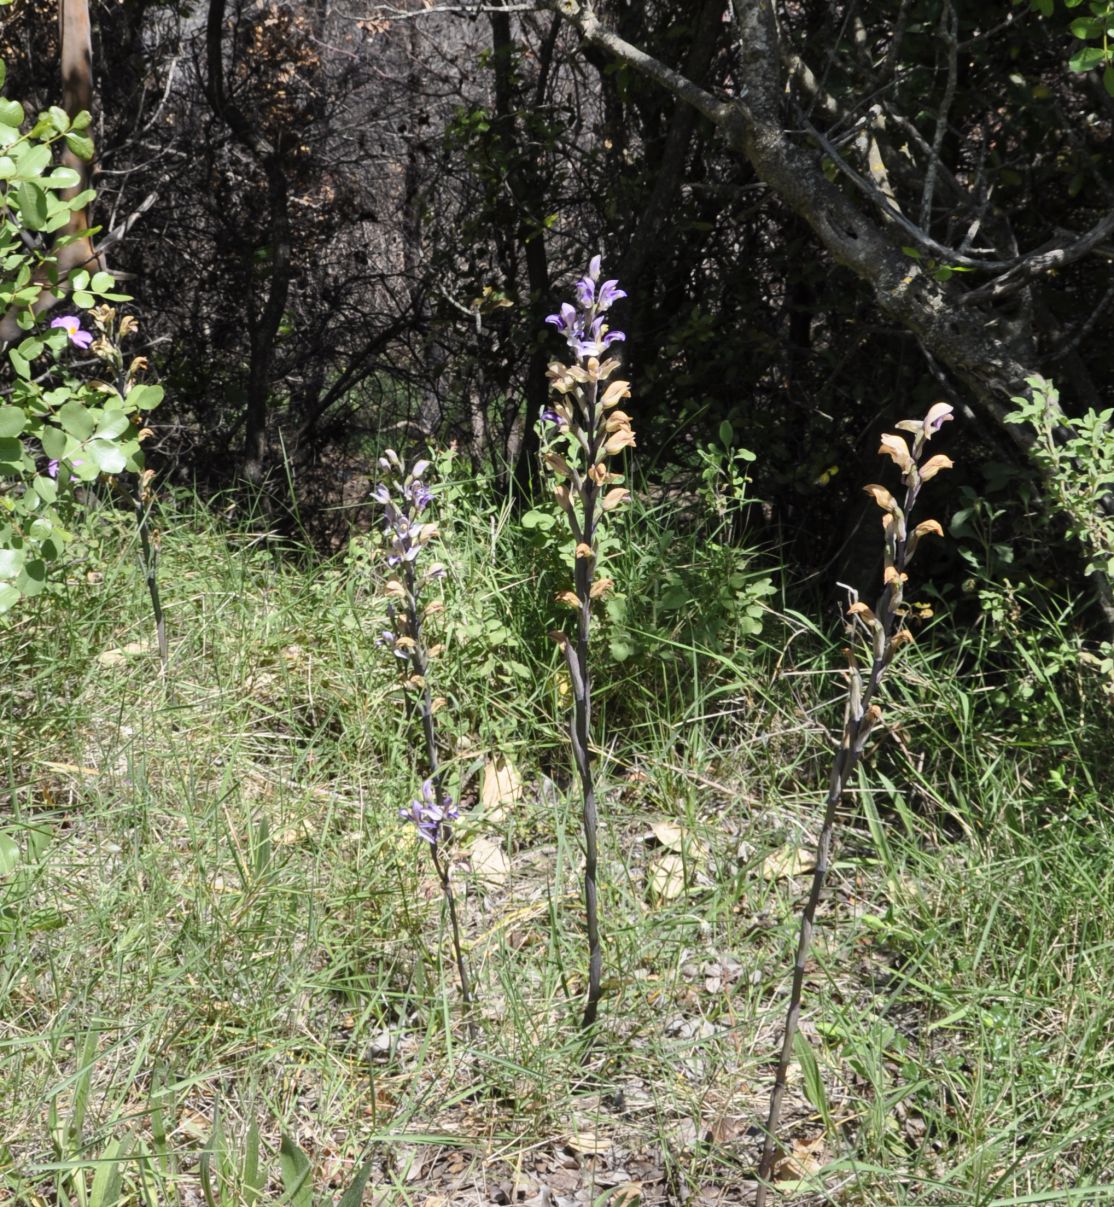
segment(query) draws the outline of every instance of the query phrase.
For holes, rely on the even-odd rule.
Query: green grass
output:
[[[774,879],[768,859],[812,845],[840,712],[839,650],[805,619],[749,586],[767,575],[761,559],[670,532],[668,507],[637,513],[623,555],[625,601],[602,622],[598,673],[606,997],[600,1039],[587,1054],[576,1027],[584,984],[577,807],[563,741],[565,694],[547,629],[563,571],[507,513],[490,519],[458,484],[446,533],[445,651],[437,665],[452,778],[468,810],[452,851],[478,1005],[470,1025],[461,1016],[438,884],[424,852],[395,818],[421,778],[409,759],[416,742],[376,637],[382,617],[366,542],[330,564],[221,526],[187,499],[161,515],[161,580],[171,644],[171,682],[161,681],[142,577],[128,524],[101,517],[88,577],[8,625],[1,696],[9,793],[0,852],[0,1203],[183,1204],[277,1202],[284,1196],[279,1139],[288,1134],[308,1156],[315,1202],[329,1202],[370,1159],[365,1202],[492,1201],[552,1183],[556,1193],[631,1206],[613,1187],[641,1183],[644,1204],[745,1189],[753,1173],[807,875]],[[1073,658],[1063,615],[1019,627],[934,623],[892,673],[885,734],[873,745],[844,819],[806,990],[802,1058],[784,1127],[809,1176],[784,1198],[798,1203],[993,1205],[1114,1201],[1114,852],[1107,708],[1096,677]],[[521,797],[492,816],[479,807],[485,761],[502,753],[522,775]],[[468,857],[481,837],[507,852],[506,875],[477,875]],[[758,598],[770,606],[758,635],[731,626]]]

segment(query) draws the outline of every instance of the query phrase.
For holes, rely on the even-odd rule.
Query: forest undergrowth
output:
[[[706,1204],[750,1202],[798,926],[845,689],[839,627],[792,595],[775,553],[737,547],[674,506],[633,504],[620,552],[622,590],[601,612],[595,677],[604,979],[597,1039],[588,1047],[577,1027],[585,988],[577,799],[567,749],[568,680],[546,626],[561,567],[541,554],[539,512],[488,514],[463,476],[447,474],[438,686],[446,772],[463,815],[448,843],[475,1003],[462,1013],[439,882],[400,812],[414,794],[413,731],[377,639],[384,625],[377,536],[359,537],[332,562],[244,527],[230,531],[187,496],[164,504],[157,523],[170,662],[162,677],[140,560],[126,516],[94,517],[85,562],[60,594],[8,627],[0,686],[8,793],[0,834],[0,1202],[33,1205],[331,1203],[362,1170],[364,1203]],[[1114,813],[1111,808],[1110,698],[1064,604],[1001,617],[990,607],[958,626],[948,597],[935,598],[886,684],[886,719],[850,786],[811,961],[775,1179],[782,1203],[1000,1206],[1114,1201]]]

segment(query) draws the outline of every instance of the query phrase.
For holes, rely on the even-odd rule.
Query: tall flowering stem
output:
[[[943,453],[925,457],[926,447],[943,423],[951,419],[953,408],[945,403],[935,403],[923,420],[904,420],[895,425],[906,435],[883,434],[879,454],[890,457],[900,470],[905,491],[901,504],[883,485],[871,484],[863,488],[882,510],[884,562],[883,589],[873,609],[859,600],[852,590],[847,612],[850,643],[845,652],[848,662],[848,689],[842,738],[831,773],[810,892],[802,912],[794,970],[780,1056],[772,1091],[761,1159],[756,1207],[764,1207],[777,1155],[776,1137],[799,1020],[805,971],[812,940],[817,906],[826,881],[836,814],[847,783],[874,729],[882,722],[882,710],[875,701],[885,673],[901,646],[913,640],[903,623],[908,610],[903,602],[907,570],[922,537],[944,533],[937,520],[924,520],[910,530],[909,521],[923,483],[954,464]],[[870,668],[863,674],[855,644],[866,650]]]
[[[589,643],[592,603],[613,585],[613,580],[597,576],[599,524],[604,516],[623,505],[631,497],[609,465],[611,459],[636,443],[630,417],[618,405],[630,396],[629,381],[611,380],[621,362],[606,355],[609,347],[626,336],[609,328],[606,315],[615,302],[627,296],[614,279],[600,282],[601,258],[596,256],[575,289],[576,303],[564,303],[558,312],[545,319],[564,336],[572,363],[553,362],[548,369],[552,399],[541,415],[543,464],[556,481],[552,491],[567,520],[575,548],[573,589],[559,592],[557,601],[577,611],[575,637],[556,629],[549,634],[562,650],[568,667],[574,703],[570,731],[573,754],[582,789],[582,819],[585,848],[584,889],[589,960],[589,984],[582,1025],[586,1028],[595,1024],[601,992],[602,958],[598,909],[598,814],[590,752],[591,718],[591,680],[589,670]]]
[[[435,715],[440,702],[432,697],[428,666],[438,647],[425,644],[424,625],[429,618],[443,608],[439,600],[422,603],[423,590],[446,574],[444,566],[437,562],[420,564],[422,556],[439,533],[436,524],[425,517],[433,496],[426,480],[430,467],[429,460],[417,460],[408,471],[394,450],[388,449],[378,463],[385,476],[373,494],[384,510],[384,528],[388,538],[387,564],[391,573],[385,585],[389,628],[383,631],[378,643],[391,651],[399,662],[408,699],[420,719],[428,776],[424,779],[419,796],[399,811],[400,819],[413,824],[420,839],[428,846],[449,915],[455,962],[465,1005],[471,1005],[472,995],[449,864],[443,849],[450,833],[450,823],[459,818],[459,810],[445,788],[439,756]]]

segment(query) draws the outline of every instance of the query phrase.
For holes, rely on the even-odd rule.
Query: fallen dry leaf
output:
[[[574,1152],[583,1155],[597,1155],[611,1151],[614,1142],[609,1138],[595,1133],[575,1133],[570,1135],[566,1143],[567,1147]]]
[[[481,806],[487,819],[498,824],[506,820],[510,810],[520,800],[523,790],[522,780],[514,764],[504,755],[499,754],[485,761],[481,790]]]
[[[469,859],[474,876],[488,889],[497,888],[506,880],[510,867],[508,856],[499,844],[481,836],[473,841],[469,853]]]
[[[682,895],[685,889],[685,866],[680,854],[669,852],[650,865],[648,881],[649,895],[658,900],[673,900]]]
[[[793,877],[812,871],[815,866],[815,855],[805,848],[787,846],[769,854],[762,864],[762,875],[764,879],[771,881]]]

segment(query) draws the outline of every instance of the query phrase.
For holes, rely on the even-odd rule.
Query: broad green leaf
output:
[[[40,440],[44,453],[49,459],[54,460],[62,458],[65,454],[68,441],[66,435],[61,429],[54,427],[45,427],[41,433]]]
[[[4,583],[0,583],[0,613],[7,612],[18,602],[21,597],[19,590],[9,584]]]
[[[145,412],[153,410],[164,398],[164,388],[158,385],[140,384],[132,387],[127,396],[127,403],[136,410]]]
[[[67,166],[59,165],[49,176],[43,177],[43,183],[48,187],[58,189],[66,189],[73,188],[80,184],[81,176],[76,170]]]
[[[122,1138],[112,1142],[102,1156],[98,1160],[88,1207],[115,1207],[119,1201],[124,1165],[126,1159],[125,1142]]]
[[[98,439],[112,440],[126,432],[131,424],[129,417],[120,410],[106,410],[98,423],[95,435]]]
[[[32,486],[35,493],[48,505],[55,503],[57,499],[58,489],[56,480],[48,476],[40,474],[33,479]]]
[[[30,598],[41,594],[46,586],[46,567],[43,559],[35,558],[27,562],[15,581],[15,585],[24,597]]]
[[[279,1156],[286,1201],[293,1207],[312,1207],[312,1190],[311,1167],[308,1157],[288,1135],[282,1135]]]
[[[21,862],[21,849],[17,841],[6,831],[0,831],[0,876],[6,876],[11,874]]]
[[[76,290],[85,290],[89,287],[90,275],[87,269],[82,268],[74,272],[70,278],[72,288]]]
[[[73,457],[70,462],[73,474],[82,482],[91,482],[99,477],[101,470],[95,459],[91,456]]]
[[[93,439],[86,446],[86,451],[102,473],[113,474],[119,473],[125,468],[126,458],[118,445],[107,440]]]
[[[22,549],[0,548],[0,579],[13,580],[22,570],[26,561],[26,552]]]
[[[22,125],[25,117],[23,106],[19,102],[5,98],[0,98],[0,125],[16,128]]]
[[[20,154],[17,148],[17,175],[19,179],[28,180],[40,176],[51,163],[51,156],[49,147],[42,144],[28,145],[23,143],[24,149]]]
[[[57,131],[64,134],[70,129],[70,120],[68,115],[64,109],[58,106],[51,106],[48,111],[49,118]]]
[[[27,180],[21,183],[16,190],[16,200],[22,220],[28,229],[34,231],[42,230],[46,224],[48,216],[46,193],[37,182]]]
[[[241,1182],[241,1194],[245,1207],[254,1207],[261,1199],[267,1178],[260,1161],[261,1142],[257,1123],[253,1120],[249,1127],[245,1140],[244,1155]]]
[[[97,293],[103,293],[114,288],[116,283],[113,277],[110,273],[103,271],[98,271],[93,276],[89,285],[92,292]]]
[[[1068,65],[1070,70],[1077,73],[1089,70],[1106,61],[1106,54],[1102,47],[1088,46],[1082,48],[1069,59]]]
[[[29,337],[20,343],[19,350],[20,354],[29,362],[34,360],[42,354],[44,345],[42,340],[38,337]]]
[[[25,428],[27,417],[22,408],[11,406],[0,406],[0,438],[21,436]]]
[[[80,290],[76,290],[72,295],[72,299],[75,305],[84,309],[88,309],[92,307],[96,304],[96,300],[92,294],[88,292]]]
[[[364,1189],[373,1168],[374,1160],[370,1158],[358,1171],[338,1202],[337,1207],[361,1207]]]
[[[26,380],[30,380],[30,366],[27,361],[16,348],[10,348],[8,352],[9,358],[18,376]]]
[[[63,430],[79,441],[87,440],[92,436],[95,429],[95,421],[93,416],[85,406],[76,400],[72,400],[61,407],[56,417]]]
[[[0,474],[17,475],[22,474],[26,453],[21,441],[16,438],[0,438]]]
[[[93,141],[86,135],[71,131],[65,135],[66,144],[72,153],[82,160],[88,160],[92,158],[94,149]]]
[[[17,170],[15,161],[9,155],[4,155],[0,157],[0,180],[8,180],[13,178]]]

